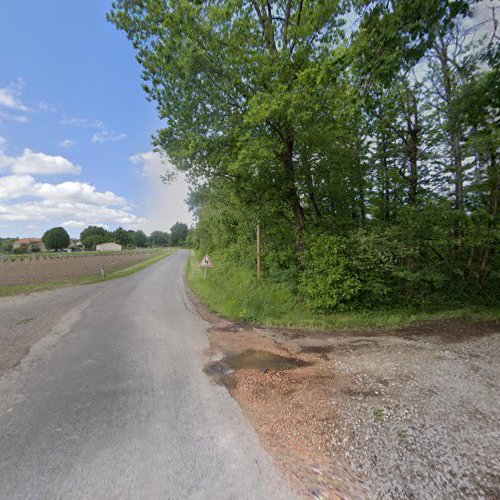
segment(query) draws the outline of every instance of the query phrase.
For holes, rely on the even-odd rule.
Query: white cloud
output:
[[[33,195],[48,200],[73,202],[99,206],[116,205],[126,205],[126,200],[110,191],[98,192],[95,187],[89,184],[80,182],[72,182],[68,181],[58,184],[54,184],[44,183],[36,184]]]
[[[0,221],[12,226],[17,234],[21,228],[29,229],[28,225],[35,223],[40,230],[45,226],[65,224],[68,228],[83,228],[89,225],[99,225],[107,228],[119,225],[135,229],[146,222],[145,218],[135,215],[126,199],[110,191],[98,191],[96,187],[86,182],[67,181],[59,183],[40,182],[36,179],[36,175],[53,174],[79,174],[82,168],[62,156],[49,155],[26,148],[20,156],[10,156],[4,153],[6,142],[0,135],[0,170],[5,168],[9,174],[0,176]]]
[[[27,116],[25,115],[17,115],[10,113],[8,113],[0,109],[0,120],[12,121],[18,123],[26,123],[29,121]]]
[[[35,184],[35,179],[29,175],[12,175],[0,177],[0,199],[12,199],[20,197],[32,192]]]
[[[95,224],[91,221],[77,220],[67,220],[69,221],[64,221],[62,224],[63,227],[68,228],[82,229],[91,225],[92,225],[104,228],[104,229],[108,230],[111,228],[106,224]]]
[[[61,147],[66,148],[70,148],[74,146],[76,142],[70,139],[64,139],[60,144]]]
[[[58,184],[42,183],[36,182],[34,178],[30,175],[11,175],[0,177],[0,199],[12,199],[24,196],[42,198],[43,200],[83,204],[95,206],[121,206],[125,207],[127,203],[125,199],[110,191],[98,192],[94,186],[87,183],[66,181]]]
[[[92,139],[92,143],[96,143],[113,142],[119,141],[124,139],[128,136],[122,133],[110,132],[105,129],[100,131],[93,134]]]
[[[188,211],[185,200],[188,194],[188,185],[184,175],[182,173],[178,173],[171,183],[166,185],[161,182],[160,176],[166,172],[170,173],[174,171],[172,164],[165,158],[154,152],[144,152],[133,155],[130,159],[132,163],[139,166],[141,175],[147,180],[147,185],[148,193],[144,203],[149,216],[141,225],[141,229],[147,232],[155,230],[169,230],[172,225],[176,222],[183,222],[189,225],[193,222],[192,217]]]
[[[77,117],[72,117],[66,118],[66,117],[61,120],[61,124],[66,125],[71,125],[83,128],[96,128],[100,129],[104,128],[104,123],[99,120],[89,120],[85,118]]]
[[[5,156],[0,150],[0,167],[8,167],[13,174],[28,174],[41,175],[64,174],[79,174],[81,171],[81,167],[73,163],[64,157],[56,155],[48,155],[44,153],[38,153],[26,148],[20,156],[14,157]]]
[[[107,142],[116,142],[124,139],[128,136],[123,133],[118,133],[113,131],[109,131],[101,120],[91,120],[79,117],[72,117],[68,118],[63,118],[60,124],[67,125],[71,125],[83,128],[94,129],[98,130],[92,135],[91,142],[100,144]]]
[[[57,224],[59,220],[65,220],[75,227],[77,223],[82,223],[80,227],[84,227],[88,225],[114,224],[131,227],[136,227],[146,220],[131,213],[125,208],[112,208],[104,206],[100,206],[88,205],[83,203],[65,202],[50,200],[43,200],[38,202],[30,202],[4,205],[0,205],[0,220],[7,221],[51,221],[52,224]]]
[[[55,113],[57,112],[57,108],[54,106],[44,101],[40,101],[38,104],[38,110],[49,113]]]
[[[153,177],[157,179],[167,171],[172,172],[174,171],[174,167],[168,160],[157,153],[150,151],[136,154],[130,157],[132,163],[141,167],[140,173],[144,176]]]
[[[12,86],[0,88],[0,106],[18,111],[28,111],[28,107],[23,104],[19,96],[19,85],[10,85]]]

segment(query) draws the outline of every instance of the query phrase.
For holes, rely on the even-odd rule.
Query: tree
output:
[[[137,58],[143,67],[144,87],[150,99],[155,100],[161,115],[169,125],[158,133],[155,144],[166,152],[176,165],[193,177],[205,177],[209,182],[222,178],[253,190],[252,175],[267,185],[272,178],[278,183],[275,196],[291,212],[299,247],[303,247],[305,215],[297,183],[302,170],[296,154],[304,119],[311,121],[311,103],[321,108],[323,96],[316,93],[312,81],[335,79],[339,71],[338,63],[332,58],[332,47],[342,41],[341,16],[343,9],[339,2],[325,1],[311,2],[293,1],[271,4],[254,1],[224,2],[213,0],[205,2],[156,2],[138,3],[132,0],[119,0],[113,3],[109,18],[117,27],[125,30],[138,52]]]
[[[112,237],[115,242],[125,247],[129,247],[135,245],[135,239],[136,235],[134,231],[130,230],[126,230],[121,227],[119,227],[112,233]]]
[[[55,227],[48,230],[43,235],[42,239],[47,249],[56,250],[60,250],[68,247],[70,240],[69,235],[65,229],[61,227]]]
[[[153,145],[168,155],[178,169],[186,173],[191,185],[189,204],[198,222],[188,238],[191,246],[215,255],[228,266],[237,263],[242,272],[255,267],[255,225],[262,227],[262,258],[267,279],[288,283],[293,290],[306,290],[310,303],[323,303],[326,291],[302,286],[313,275],[323,280],[322,250],[326,241],[350,259],[347,276],[356,275],[360,283],[357,304],[403,304],[451,296],[450,290],[487,295],[500,271],[497,251],[500,184],[498,161],[498,44],[491,43],[487,54],[473,53],[471,58],[452,35],[469,13],[473,0],[303,0],[269,1],[259,0],[138,2],[134,0],[115,0],[108,18],[127,34],[136,49],[148,99],[154,101],[165,127],[157,133]],[[177,245],[184,239],[173,226],[171,243]],[[484,66],[463,64],[475,58]],[[356,21],[345,25],[355,9]],[[346,308],[355,300],[346,295]]]
[[[89,234],[86,236],[81,240],[85,250],[89,250],[92,251],[96,249],[96,245],[103,243],[105,243],[109,241],[109,236],[104,235],[100,234]]]
[[[157,230],[152,232],[148,239],[148,246],[153,247],[161,247],[168,246],[170,242],[170,238],[169,233]]]
[[[185,223],[176,222],[170,229],[170,237],[172,246],[179,246],[183,245],[186,241],[187,236],[188,232],[188,227]]]
[[[89,226],[83,230],[80,234],[80,239],[83,244],[83,240],[92,235],[102,236],[104,237],[109,235],[110,234],[105,228],[98,226]]]
[[[135,233],[134,242],[137,247],[141,248],[145,247],[147,242],[147,238],[146,234],[142,231],[138,229]]]

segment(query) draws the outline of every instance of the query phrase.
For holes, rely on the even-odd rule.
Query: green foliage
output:
[[[142,248],[146,247],[147,242],[147,238],[146,234],[142,231],[140,230],[136,230],[134,238],[134,242],[136,247]]]
[[[13,247],[12,245],[15,240],[14,238],[0,238],[0,253],[8,253],[12,251]]]
[[[129,248],[133,247],[135,243],[136,235],[133,230],[126,230],[119,226],[112,234],[111,232],[112,240],[116,243],[121,245],[124,247],[129,247]]]
[[[324,314],[310,309],[297,294],[293,285],[289,282],[270,282],[265,279],[259,283],[255,279],[255,270],[226,259],[219,253],[210,254],[215,268],[207,270],[207,279],[203,280],[203,271],[198,265],[204,252],[193,253],[186,269],[189,285],[201,299],[213,311],[235,320],[249,320],[262,324],[326,329],[331,328],[339,329],[352,328],[390,328],[409,324],[415,321],[433,319],[445,320],[455,318],[486,320],[492,320],[500,318],[500,310],[496,308],[486,309],[482,307],[454,308],[432,313],[418,311],[407,308],[387,310],[386,308],[373,310],[363,309],[341,313]]]
[[[166,232],[165,232],[157,230],[152,232],[148,239],[148,246],[151,247],[161,247],[168,246],[170,243],[170,235]]]
[[[185,223],[176,222],[170,229],[170,242],[172,246],[181,246],[185,244],[187,238],[188,232],[188,227]]]
[[[354,302],[359,294],[361,287],[360,281],[352,269],[351,263],[347,251],[347,243],[344,237],[321,235],[308,240],[308,252],[305,260],[306,266],[301,278],[301,288],[309,304],[313,309],[323,312],[343,311],[350,303]]]
[[[89,226],[83,230],[80,234],[80,239],[83,243],[83,239],[84,240],[90,236],[94,236],[94,235],[104,237],[109,235],[109,233],[105,228],[98,226]]]
[[[107,242],[111,239],[108,235],[87,233],[87,235],[83,238],[81,240],[84,247],[86,251],[92,251],[96,249],[96,245]]]
[[[133,0],[115,0],[108,19],[127,34],[137,52],[148,99],[154,101],[165,128],[158,131],[154,142],[192,182],[189,204],[198,222],[192,232],[178,223],[172,228],[171,245],[184,244],[214,256],[224,268],[211,273],[210,285],[223,289],[230,282],[240,292],[231,316],[269,319],[276,300],[266,302],[274,292],[284,308],[274,312],[284,318],[294,310],[324,312],[385,308],[428,309],[498,301],[500,276],[499,235],[500,177],[498,163],[498,51],[491,41],[486,48],[469,44],[465,20],[473,2],[463,0],[315,1],[270,2],[230,1],[137,2]],[[262,228],[262,275],[266,289],[254,281],[256,224]],[[148,245],[165,245],[165,235],[152,233]],[[127,246],[125,230],[114,234]],[[226,309],[229,300],[227,296],[220,301]],[[237,285],[244,282],[249,296]],[[354,9],[356,23],[349,22]]]
[[[68,247],[70,242],[69,235],[65,229],[61,227],[55,227],[45,232],[42,238],[45,245],[47,249],[54,250],[60,250]]]

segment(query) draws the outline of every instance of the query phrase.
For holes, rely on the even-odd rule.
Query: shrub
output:
[[[55,227],[45,232],[42,238],[44,243],[49,250],[60,250],[69,246],[70,240],[69,236],[67,232],[64,228],[60,227]]]
[[[308,250],[305,259],[305,268],[301,278],[301,290],[305,296],[309,306],[318,311],[325,312],[343,311],[354,303],[361,290],[361,282],[354,272],[347,254],[347,239],[338,236],[328,235],[321,235],[311,238],[308,242]]]

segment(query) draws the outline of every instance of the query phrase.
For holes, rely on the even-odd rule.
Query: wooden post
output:
[[[256,232],[257,240],[257,280],[260,280],[261,268],[261,247],[260,228],[260,224],[257,224]]]

